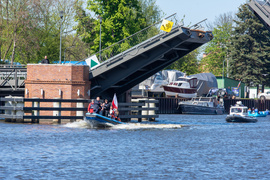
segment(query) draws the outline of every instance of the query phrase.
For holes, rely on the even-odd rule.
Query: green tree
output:
[[[163,11],[161,10],[160,10],[159,6],[156,5],[156,0],[139,0],[140,8],[141,6],[142,13],[146,21],[147,26],[151,25],[159,21],[164,15]]]
[[[102,18],[101,29],[101,35],[102,49],[103,49],[111,45],[124,39],[161,19],[162,12],[159,8],[155,3],[155,0],[89,0],[88,1],[87,9],[84,9],[82,4],[79,4],[76,9],[76,22],[78,23],[76,27],[77,33],[85,43],[89,45],[91,50],[90,53],[92,54],[99,51],[100,33],[100,18]],[[133,40],[132,38],[124,42],[119,46],[106,51],[104,53],[112,53],[111,50],[115,53],[119,53],[118,51],[129,48],[134,45],[138,42],[138,38]],[[151,29],[152,34],[155,34],[155,29]],[[140,41],[146,38],[148,37],[140,37]],[[94,13],[94,16],[90,15]]]
[[[269,32],[254,14],[249,9],[247,4],[240,7],[237,14],[238,20],[235,20],[236,26],[233,32],[231,40],[231,44],[229,48],[230,53],[229,70],[230,77],[241,80],[247,84],[253,86],[264,83],[267,85],[270,85],[269,76],[262,76],[270,73],[270,41]]]
[[[51,0],[44,1],[36,0],[28,1],[30,0],[0,0],[0,55],[1,59],[8,59],[12,62],[19,62],[23,64],[32,63],[36,63],[42,59],[47,55],[51,61],[59,60],[59,56],[60,22],[59,11],[63,10],[65,13],[63,20],[62,43],[62,52],[65,47],[65,38],[71,23],[71,19],[73,16],[74,8],[73,10],[75,0],[61,0],[57,1]]]
[[[227,13],[224,14],[219,16],[216,20],[214,24],[216,25],[213,30],[212,32],[214,36],[213,40],[206,44],[205,51],[206,56],[200,62],[200,67],[201,71],[206,72],[210,72],[217,76],[218,76],[222,75],[223,71],[223,61],[227,59],[227,54],[228,44],[229,44],[233,26],[232,27],[233,23],[232,15]],[[225,70],[227,69],[226,67]]]
[[[95,13],[95,15],[102,18],[102,27],[101,31],[102,33],[101,37],[102,47],[107,47],[133,34],[146,27],[146,22],[144,17],[140,6],[138,0],[105,0],[107,1],[101,0],[88,0],[88,9]],[[99,48],[99,43],[100,39],[99,35],[100,27],[99,25],[100,21],[98,18],[94,23],[95,24],[94,28],[94,32],[95,36],[93,41],[94,45],[90,48],[97,52]]]
[[[195,50],[183,57],[178,60],[166,68],[167,69],[171,69],[178,70],[182,72],[184,72],[188,75],[200,73],[199,72],[198,66],[199,66],[198,62],[197,57],[199,53],[198,49]]]

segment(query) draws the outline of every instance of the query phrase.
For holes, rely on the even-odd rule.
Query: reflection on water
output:
[[[270,165],[270,135],[270,117],[260,118],[257,123],[243,124],[226,123],[225,119],[226,115],[215,116],[181,115],[161,115],[157,122],[145,123],[132,122],[106,129],[93,129],[87,122],[82,121],[61,125],[16,124],[0,122],[0,142],[1,146],[0,161],[0,179],[269,179]]]

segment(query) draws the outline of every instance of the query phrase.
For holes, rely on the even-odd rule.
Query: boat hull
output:
[[[164,85],[163,88],[165,92],[166,96],[175,96],[177,95],[179,97],[188,98],[192,98],[197,96],[196,88],[181,88],[172,86]]]
[[[210,107],[194,105],[190,104],[191,105],[187,104],[181,104],[179,105],[180,111],[183,114],[193,114],[210,115],[219,115],[224,114],[224,108],[220,107]]]
[[[239,123],[253,123],[257,122],[257,119],[253,117],[245,116],[233,115],[229,115],[226,117],[226,121],[228,122]]]
[[[108,117],[103,116],[99,114],[93,113],[86,113],[85,117],[85,121],[88,121],[93,127],[102,128],[111,127],[118,124],[124,124],[124,123]]]
[[[262,112],[258,113],[259,112],[252,113],[248,112],[248,116],[257,117],[266,117],[267,116],[266,112]]]

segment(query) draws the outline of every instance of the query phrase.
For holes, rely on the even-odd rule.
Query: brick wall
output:
[[[89,66],[83,65],[72,65],[50,64],[27,64],[27,78],[25,82],[25,98],[31,98],[52,99],[56,98],[69,99],[76,99],[78,98],[89,99],[88,91],[90,91],[89,70]],[[63,111],[61,115],[66,116],[72,115],[70,116],[76,115],[76,111]],[[61,106],[64,107],[76,107],[76,103],[62,103]],[[53,103],[44,102],[39,105],[42,107],[53,107]],[[52,115],[53,113],[49,111],[40,111],[40,115]],[[25,104],[26,107],[31,107],[32,103],[27,101]],[[87,107],[87,104],[84,105]]]

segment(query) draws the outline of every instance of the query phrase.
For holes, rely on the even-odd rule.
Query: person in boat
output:
[[[110,104],[106,98],[104,102],[102,105],[101,113],[102,115],[107,117],[109,114],[110,108]]]
[[[260,114],[260,111],[259,113],[258,108],[255,108],[254,112]]]
[[[89,102],[88,109],[88,113],[93,113],[94,111],[94,100],[92,100],[90,104]]]
[[[119,111],[117,109],[113,109],[111,105],[110,107],[110,115],[111,119],[114,119],[120,121],[122,120],[119,118]]]
[[[95,98],[93,108],[95,113],[100,114],[101,108],[102,110],[100,99],[100,97],[96,97],[96,100]]]

